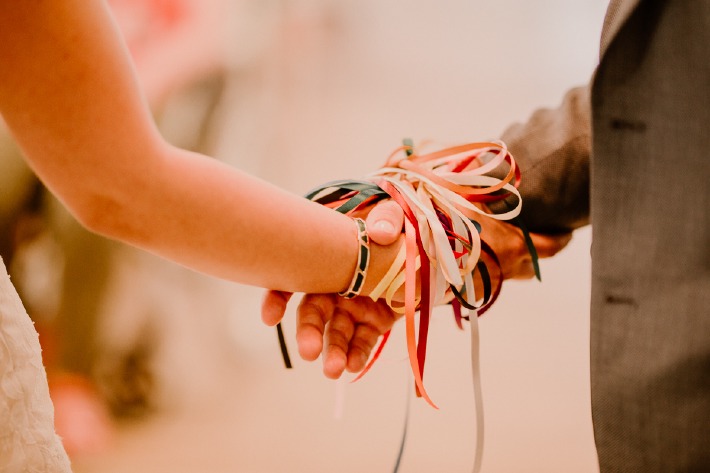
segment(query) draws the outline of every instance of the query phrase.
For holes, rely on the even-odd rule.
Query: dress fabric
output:
[[[61,441],[54,429],[54,410],[50,399],[46,374],[42,361],[38,334],[11,282],[4,263],[0,257],[0,473],[71,473],[70,463]]]

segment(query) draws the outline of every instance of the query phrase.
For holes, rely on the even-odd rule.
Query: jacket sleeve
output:
[[[555,109],[541,109],[534,112],[526,123],[511,125],[501,136],[518,164],[522,175],[519,189],[523,199],[521,217],[530,231],[545,233],[568,232],[589,223],[589,185],[590,179],[589,162],[591,151],[591,137],[589,87],[578,87],[567,92],[560,106]],[[502,210],[503,202],[490,206],[494,210]]]

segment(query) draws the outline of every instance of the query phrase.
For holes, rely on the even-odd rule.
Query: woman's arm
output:
[[[303,292],[336,292],[346,288],[355,269],[357,244],[355,227],[349,218],[281,190],[215,160],[170,146],[158,134],[137,83],[127,50],[104,2],[85,0],[0,0],[0,110],[35,172],[83,224],[94,231],[163,256],[204,273],[239,282],[276,289]],[[368,291],[388,267],[397,249],[373,245],[371,271],[364,292]]]

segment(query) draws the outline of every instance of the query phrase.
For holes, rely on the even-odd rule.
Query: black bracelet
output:
[[[350,284],[347,290],[339,293],[340,296],[350,299],[359,295],[363,287],[369,263],[370,257],[369,238],[367,232],[365,221],[359,218],[354,218],[358,231],[358,256],[356,269]]]

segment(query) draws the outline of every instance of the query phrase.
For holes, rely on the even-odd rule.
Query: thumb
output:
[[[281,291],[267,290],[264,295],[262,302],[261,312],[262,320],[267,326],[273,326],[279,323],[282,319],[286,311],[287,305],[293,293]]]
[[[395,201],[388,200],[375,205],[366,218],[366,222],[369,236],[375,243],[382,245],[388,245],[394,243],[398,238],[401,235],[404,217],[404,213],[401,207]]]

